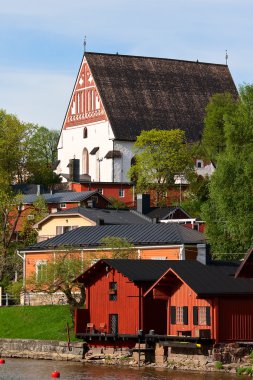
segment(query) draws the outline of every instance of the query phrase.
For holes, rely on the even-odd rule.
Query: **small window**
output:
[[[210,326],[211,324],[210,306],[194,306],[193,309],[193,324],[202,326],[205,325]]]
[[[60,203],[60,208],[66,208],[66,203]]]
[[[197,160],[196,163],[197,168],[202,168],[203,166],[203,161],[201,160]]]
[[[64,233],[72,230],[78,228],[78,226],[56,226],[56,235],[60,235]]]
[[[27,214],[27,220],[34,220],[34,215],[33,214],[29,214],[28,216]]]
[[[176,324],[183,324],[183,307],[176,307]]]
[[[103,188],[99,188],[97,189],[98,193],[100,193],[102,196],[103,194]]]
[[[112,301],[117,301],[117,282],[109,282],[109,300]]]
[[[86,126],[83,130],[83,138],[87,138],[88,135],[87,128]]]
[[[46,280],[47,274],[47,261],[45,260],[41,260],[36,262],[36,279],[37,281],[41,281]]]
[[[172,306],[170,307],[171,319],[171,324],[188,325],[188,307],[186,306]]]
[[[123,189],[119,189],[119,197],[125,197],[125,190]]]

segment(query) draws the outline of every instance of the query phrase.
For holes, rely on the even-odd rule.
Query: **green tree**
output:
[[[36,131],[31,138],[29,142],[27,162],[27,167],[29,174],[29,183],[38,183],[43,184],[49,186],[60,182],[59,176],[56,175],[53,171],[53,165],[57,157],[57,145],[59,137],[59,131],[53,130],[49,130],[44,127],[37,127]]]
[[[225,150],[225,134],[224,130],[225,126],[225,120],[227,116],[234,113],[236,107],[235,105],[236,101],[235,100],[230,93],[223,93],[221,94],[216,94],[211,97],[209,102],[206,108],[206,115],[204,121],[204,127],[201,145],[202,154],[209,160],[216,162],[217,155]]]
[[[106,237],[102,238],[100,242],[103,249],[107,250],[111,252],[111,258],[116,259],[137,259],[138,257],[138,252],[134,245],[129,242],[128,241],[128,240],[124,238],[111,236],[112,237]]]
[[[65,295],[67,302],[70,307],[70,311],[73,317],[75,308],[84,306],[85,300],[85,290],[82,284],[73,282],[76,278],[88,268],[90,263],[88,261],[82,260],[76,254],[71,252],[62,253],[56,251],[54,255],[54,259],[46,263],[41,267],[39,272],[30,277],[27,283],[28,288],[34,292],[50,294],[61,292]]]
[[[162,203],[164,200],[166,192],[170,186],[174,185],[174,179],[175,175],[183,175],[185,179],[189,179],[193,172],[193,163],[190,151],[190,146],[185,143],[185,133],[180,130],[158,130],[154,129],[149,131],[143,131],[134,144],[135,164],[130,168],[129,177],[136,179],[136,187],[138,192],[144,192],[151,189],[155,190],[157,194],[157,204]]]
[[[48,215],[48,208],[46,203],[43,197],[39,196],[35,201],[29,211],[29,218],[28,215],[24,218],[19,234],[24,246],[32,245],[32,244],[36,243],[37,239],[38,233],[34,227],[33,228],[34,224],[38,222]]]
[[[5,110],[0,110],[0,171],[1,179],[5,179],[6,182],[10,184],[16,182],[22,183],[26,181],[28,175],[26,165],[29,141],[36,128],[33,124],[21,122],[15,115],[7,114]]]
[[[209,199],[203,206],[203,217],[207,224],[206,233],[209,240],[215,253],[244,253],[253,243],[253,134],[253,86],[247,85],[240,88],[240,98],[235,107],[235,111],[225,117],[225,125],[224,129],[225,143],[225,148],[224,152],[220,153],[217,160],[217,168],[210,181],[209,190]]]

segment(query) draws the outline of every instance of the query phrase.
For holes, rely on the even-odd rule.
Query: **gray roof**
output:
[[[169,206],[165,207],[151,207],[150,209],[145,215],[151,218],[159,218],[159,220],[166,219],[175,219],[174,215],[176,211],[178,211],[182,214],[181,215],[180,219],[185,218],[185,219],[192,218],[185,212],[187,211],[183,210],[180,206]]]
[[[155,245],[192,244],[205,243],[205,235],[199,232],[185,227],[176,223],[169,224],[145,224],[113,225],[95,226],[81,227],[33,245],[27,248],[26,250],[31,250],[50,249],[64,246],[69,247],[98,247],[101,243],[101,239],[105,237],[121,237],[126,239],[131,243],[135,245]]]
[[[226,65],[150,57],[131,56],[116,54],[103,54],[86,52],[85,55],[100,95],[116,139],[122,140],[135,141],[137,136],[144,130],[159,129],[163,130],[180,129],[185,130],[187,141],[199,141],[203,129],[205,112],[210,96],[216,93],[230,92],[233,96],[237,98],[237,91],[229,70]]]
[[[84,200],[94,195],[97,195],[102,196],[96,191],[86,191],[80,192],[68,191],[66,192],[59,192],[51,194],[40,194],[39,196],[43,198],[47,204],[50,203],[64,203],[79,202]],[[35,202],[39,195],[35,194],[28,194],[23,196],[23,204],[31,204]]]
[[[234,275],[238,265],[225,264],[217,265],[212,263],[209,265],[204,265],[197,261],[193,260],[173,261],[175,260],[139,260],[119,259],[115,260],[111,259],[103,259],[93,265],[91,272],[89,269],[78,277],[78,282],[88,283],[90,277],[94,278],[94,270],[102,265],[107,265],[115,269],[134,282],[155,282],[160,278],[170,269],[174,272],[185,282],[190,286],[190,288],[200,296],[223,295],[246,295],[253,294],[253,281],[250,279],[235,278]],[[90,275],[92,271],[92,277]]]
[[[69,215],[78,214],[96,222],[100,220],[104,222],[104,224],[111,224],[109,225],[118,224],[143,224],[152,223],[152,219],[134,210],[128,209],[112,209],[108,208],[104,209],[94,208],[79,207],[75,207],[70,209],[64,210],[47,216],[47,218],[64,215]]]

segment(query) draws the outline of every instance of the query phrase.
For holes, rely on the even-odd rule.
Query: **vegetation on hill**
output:
[[[68,341],[67,324],[69,324],[70,332],[70,340],[75,340],[72,321],[68,305],[62,305],[56,306],[51,305],[47,306],[22,306],[4,307],[0,308],[0,318],[1,322],[0,327],[0,338],[17,339],[28,339],[51,340],[55,340]]]

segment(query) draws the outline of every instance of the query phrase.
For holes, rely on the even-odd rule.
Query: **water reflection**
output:
[[[89,379],[114,380],[177,380],[236,380],[236,375],[213,373],[206,373],[204,374],[188,372],[178,372],[164,369],[150,368],[133,368],[110,366],[102,366],[79,363],[65,362],[44,361],[17,359],[6,359],[6,363],[0,366],[0,380],[44,380],[51,379],[51,373],[56,370],[61,373],[60,380],[85,380]]]

